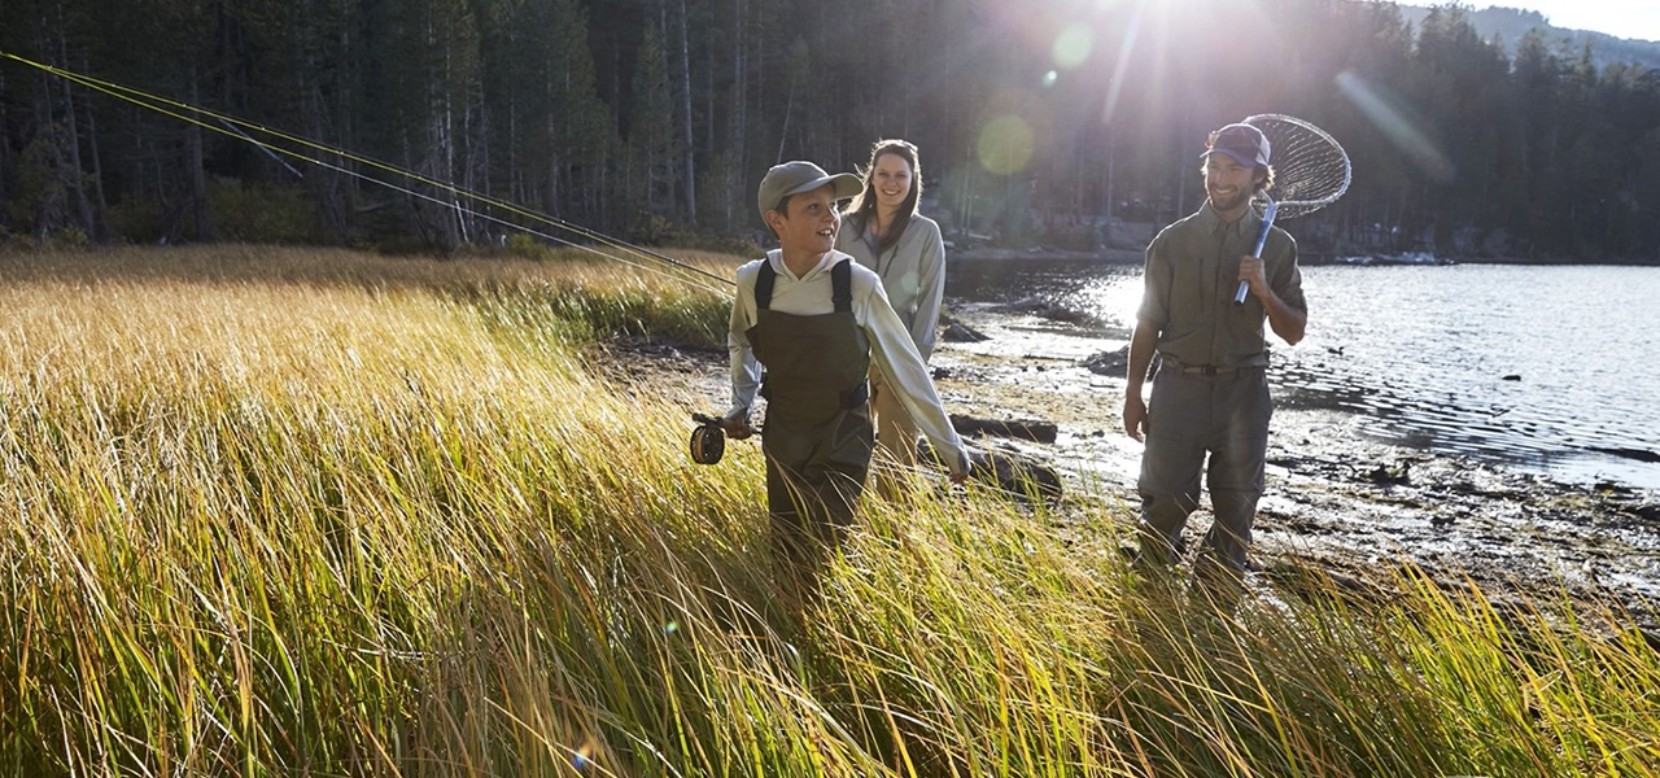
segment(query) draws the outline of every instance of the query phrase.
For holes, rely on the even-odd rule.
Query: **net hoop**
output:
[[[1352,179],[1352,165],[1342,146],[1327,132],[1307,121],[1284,114],[1257,114],[1243,121],[1261,130],[1270,142],[1272,166],[1275,172],[1274,185],[1252,199],[1252,204],[1259,215],[1263,214],[1270,196],[1278,204],[1277,220],[1295,218],[1312,213],[1335,202],[1347,191]]]

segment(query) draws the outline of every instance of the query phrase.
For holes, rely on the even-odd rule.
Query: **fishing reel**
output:
[[[725,442],[725,432],[720,419],[699,413],[693,413],[692,418],[699,425],[692,432],[689,443],[689,448],[692,460],[698,464],[713,465],[719,462],[724,452]]]

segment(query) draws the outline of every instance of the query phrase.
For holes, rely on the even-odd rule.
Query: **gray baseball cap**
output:
[[[771,167],[761,182],[758,192],[758,209],[763,218],[766,212],[774,209],[782,199],[788,196],[811,191],[833,183],[836,200],[852,198],[862,190],[863,184],[859,177],[850,173],[830,174],[812,162],[796,160]]]
[[[1227,125],[1212,133],[1207,143],[1207,149],[1202,158],[1214,153],[1224,154],[1245,166],[1268,166],[1271,154],[1271,146],[1265,135],[1257,128],[1249,124],[1237,123]]]

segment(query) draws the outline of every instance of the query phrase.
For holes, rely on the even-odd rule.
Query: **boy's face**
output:
[[[817,189],[792,196],[787,200],[786,213],[770,210],[766,214],[767,222],[778,236],[781,248],[789,254],[822,254],[833,249],[840,218],[835,205],[834,186],[828,184]]]

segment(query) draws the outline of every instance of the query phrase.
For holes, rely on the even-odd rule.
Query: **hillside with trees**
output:
[[[1502,44],[1512,57],[1516,52],[1516,44],[1530,33],[1536,31],[1542,35],[1550,46],[1571,55],[1590,47],[1592,60],[1600,67],[1618,63],[1634,64],[1653,69],[1660,68],[1660,41],[1623,38],[1601,32],[1557,27],[1540,12],[1500,6],[1494,6],[1476,10],[1465,10],[1466,17],[1482,38]],[[1402,5],[1403,18],[1415,26],[1432,11],[1430,7]]]
[[[192,124],[77,85],[12,60],[0,60],[0,228],[11,240],[38,242],[274,241],[451,251],[466,243],[503,242],[511,211],[440,206],[447,196],[425,184],[374,185],[376,159],[611,235],[652,243],[755,240],[754,187],[769,164],[796,157],[851,170],[877,137],[905,136],[922,146],[929,210],[960,240],[1073,249],[1135,246],[1134,224],[1163,224],[1198,205],[1198,155],[1205,131],[1253,113],[1280,112],[1305,117],[1336,135],[1353,157],[1355,185],[1339,205],[1290,225],[1311,254],[1424,249],[1471,260],[1660,262],[1660,72],[1635,63],[1599,64],[1597,45],[1570,47],[1536,29],[1509,43],[1480,34],[1461,5],[1436,7],[1412,24],[1395,4],[1346,0],[1261,0],[1259,14],[1202,0],[1108,3],[987,0],[849,0],[831,5],[754,0],[7,0],[0,4],[0,51],[275,128],[346,153],[318,153],[325,165],[283,160],[212,121]]]

